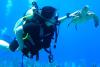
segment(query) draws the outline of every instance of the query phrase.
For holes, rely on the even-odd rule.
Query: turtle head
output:
[[[89,7],[90,6],[86,5],[82,8],[82,14],[85,14],[83,15],[87,14],[88,10],[89,12]]]
[[[82,10],[86,12],[89,10],[89,6],[87,5],[85,5]]]

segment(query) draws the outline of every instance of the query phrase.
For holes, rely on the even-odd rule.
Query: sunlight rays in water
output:
[[[9,14],[13,5],[12,0],[7,0],[6,9],[6,14],[4,15],[9,16]]]

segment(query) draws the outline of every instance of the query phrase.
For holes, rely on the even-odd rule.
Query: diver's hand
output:
[[[67,18],[70,18],[70,13],[66,13]]]

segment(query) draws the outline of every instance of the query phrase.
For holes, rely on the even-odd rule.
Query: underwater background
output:
[[[78,26],[78,30],[76,31],[73,24],[68,29],[67,26],[69,22],[70,24],[70,20],[66,20],[64,24],[63,22],[60,26],[59,30],[59,34],[58,38],[57,45],[56,49],[52,48],[52,52],[54,57],[54,63],[50,64],[49,65],[48,58],[48,54],[43,50],[40,51],[40,60],[37,62],[35,62],[35,57],[32,58],[34,59],[29,59],[25,57],[24,56],[23,62],[24,60],[24,67],[100,67],[100,24],[98,28],[95,28],[94,25],[94,21],[92,20],[90,20],[85,23],[79,24]],[[9,42],[15,37],[13,30],[13,28],[17,20],[22,17],[27,10],[31,7],[31,4],[33,0],[0,0],[0,41],[1,40],[5,40]],[[85,5],[89,5],[89,9],[94,12],[95,12],[98,17],[100,18],[100,12],[99,14],[100,8],[99,6],[100,2],[99,0],[36,0],[36,1],[39,6],[39,8],[41,8],[48,5],[57,8],[58,14],[59,12],[59,17],[66,15],[66,13],[70,13],[83,8]],[[22,62],[22,53],[20,52],[13,52],[7,51],[7,50],[3,48],[2,50],[0,47],[0,67],[23,67],[21,66]],[[0,44],[5,44],[1,42],[1,41],[0,42]],[[52,46],[50,47],[53,47],[53,43],[51,43]],[[37,66],[34,66],[35,65]]]

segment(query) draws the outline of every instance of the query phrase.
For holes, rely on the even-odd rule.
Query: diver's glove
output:
[[[70,13],[66,13],[67,18],[70,18]]]

